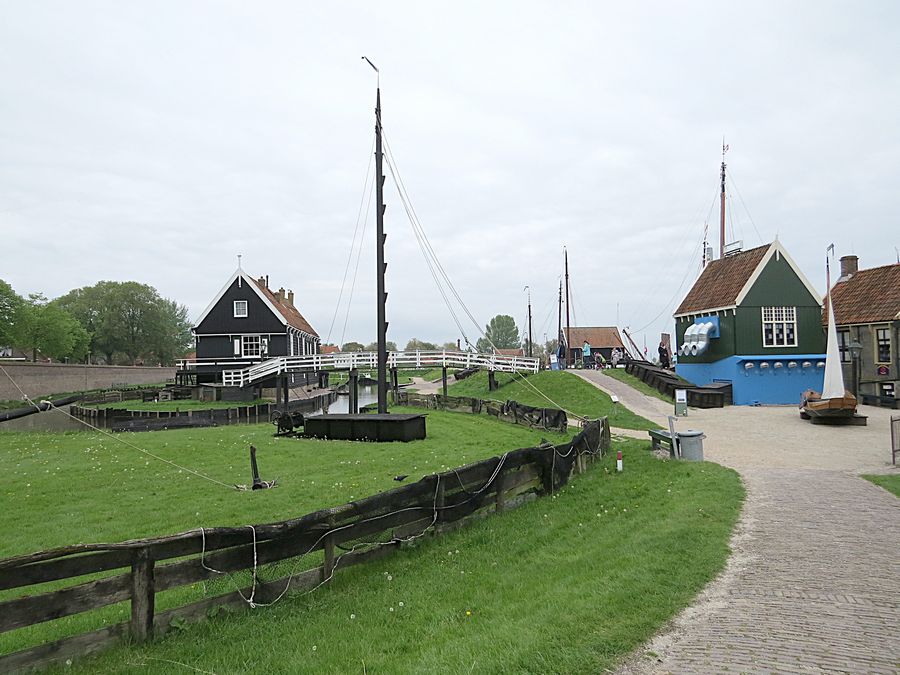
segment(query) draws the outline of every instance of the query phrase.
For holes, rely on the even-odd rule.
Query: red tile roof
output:
[[[900,319],[900,263],[857,271],[850,279],[836,283],[832,288],[832,298],[834,305],[836,325],[870,323]]]
[[[734,306],[738,296],[769,249],[771,244],[770,244],[727,256],[709,263],[675,312],[675,316],[679,315],[726,307]]]
[[[336,345],[322,345],[320,349],[322,354],[331,354],[340,353],[340,348]]]
[[[525,352],[523,348],[498,348],[494,351],[500,355],[516,357],[525,357]]]
[[[592,348],[613,348],[618,347],[624,350],[624,347],[617,327],[571,327],[566,334],[569,348],[580,348],[586,340]]]
[[[264,284],[253,278],[253,281],[266,297],[271,302],[287,321],[289,325],[310,335],[315,337],[319,337],[317,333],[295,307],[287,302],[287,300],[282,301]]]

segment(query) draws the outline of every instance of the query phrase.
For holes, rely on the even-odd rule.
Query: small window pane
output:
[[[244,318],[248,316],[248,304],[246,300],[238,300],[234,302],[234,318]]]

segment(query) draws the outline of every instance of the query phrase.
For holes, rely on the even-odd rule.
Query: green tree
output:
[[[191,341],[186,308],[172,300],[162,298],[152,286],[135,282],[120,282],[102,281],[93,286],[75,289],[55,302],[68,311],[81,323],[91,336],[90,348],[93,353],[104,355],[107,363],[114,363],[117,355],[124,355],[128,362],[135,363],[139,358],[169,364],[189,349]]]
[[[182,357],[190,348],[193,342],[190,322],[188,318],[187,308],[170,299],[161,298],[159,304],[161,315],[161,320],[154,339],[151,344],[151,350],[157,362],[162,365],[173,365],[176,359]]]
[[[429,342],[422,341],[416,338],[411,338],[407,343],[405,347],[405,351],[434,351],[438,350],[437,345]]]
[[[0,279],[0,347],[12,346],[15,341],[15,328],[18,321],[19,315],[24,305],[24,301],[13,289],[9,284]]]
[[[442,349],[449,351],[458,351],[458,346],[456,341],[449,341],[442,344]]]
[[[365,351],[364,345],[358,342],[354,341],[350,341],[341,346],[341,352],[350,352]]]
[[[48,357],[59,360],[69,357],[80,360],[86,354],[89,342],[89,335],[77,320],[61,307],[53,303],[49,303],[42,294],[30,294],[27,301],[18,312],[18,320],[15,327],[15,340],[17,344],[32,351],[32,357],[36,362],[38,352]]]
[[[390,352],[393,351],[397,351],[397,346],[395,342],[387,340],[386,343],[386,350]],[[364,347],[364,351],[374,352],[377,351],[377,342],[372,342]]]
[[[547,354],[555,354],[558,347],[559,343],[558,339],[553,339],[547,341],[544,346]]]
[[[492,349],[492,345],[497,348],[517,348],[521,346],[519,339],[519,331],[513,318],[508,315],[497,315],[491,319],[485,330],[485,337],[480,338],[476,344],[477,350],[482,353],[489,353]]]

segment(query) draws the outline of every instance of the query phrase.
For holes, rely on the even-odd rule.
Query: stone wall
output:
[[[174,379],[175,367],[112,366],[0,361],[0,365],[8,373],[9,377],[0,372],[0,400],[17,400],[22,398],[21,394],[11,381],[10,376],[29,397],[129,385],[148,384],[160,384]]]

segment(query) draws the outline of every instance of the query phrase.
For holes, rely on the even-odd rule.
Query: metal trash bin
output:
[[[682,459],[689,461],[703,461],[703,439],[706,438],[702,431],[692,430],[685,430],[687,431],[677,432],[680,450]]]

